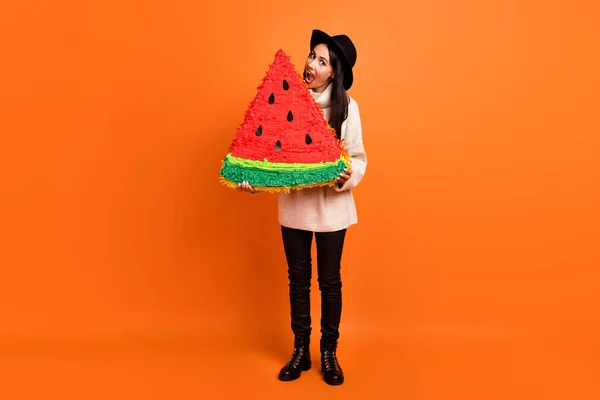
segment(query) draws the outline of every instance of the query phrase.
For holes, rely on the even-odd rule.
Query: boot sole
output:
[[[344,380],[338,381],[332,381],[332,382],[324,380],[325,383],[332,386],[338,386],[343,384],[344,382]]]
[[[300,375],[299,373],[297,377],[277,376],[280,381],[290,382],[288,381],[293,381],[299,379],[302,373],[311,369],[311,363],[309,363],[301,368],[300,371]]]

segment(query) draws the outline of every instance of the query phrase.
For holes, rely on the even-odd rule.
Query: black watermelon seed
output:
[[[283,83],[283,88],[284,90],[288,90],[289,89],[289,85],[287,81],[284,78]]]
[[[276,151],[280,151],[282,147],[280,142],[279,139],[276,143],[275,148]]]
[[[261,136],[262,132],[262,125],[259,125],[259,126],[256,131],[256,136]]]
[[[307,132],[305,139],[306,144],[309,145],[312,143],[312,140],[309,134]]]
[[[273,104],[275,100],[274,95],[272,92],[268,100],[269,104]]]
[[[291,111],[289,111],[287,116],[287,120],[290,122],[293,121],[293,115]]]

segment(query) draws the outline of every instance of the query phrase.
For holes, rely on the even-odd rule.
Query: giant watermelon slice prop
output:
[[[228,187],[236,189],[239,183],[246,181],[257,191],[276,192],[288,192],[316,186],[333,186],[337,177],[348,165],[349,156],[324,117],[323,112],[313,98],[300,74],[296,72],[288,57],[283,50],[279,50],[260,86],[257,94],[247,110],[243,122],[229,148],[228,154],[224,157],[220,174],[221,182]]]

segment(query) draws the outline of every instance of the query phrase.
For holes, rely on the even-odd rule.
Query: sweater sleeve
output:
[[[352,170],[352,174],[349,180],[344,183],[341,187],[337,184],[333,187],[339,192],[352,189],[356,187],[362,179],[366,171],[367,159],[362,137],[362,127],[358,105],[354,99],[351,99],[348,108],[348,116],[345,122],[344,133],[344,145],[346,150],[350,156],[350,165]]]

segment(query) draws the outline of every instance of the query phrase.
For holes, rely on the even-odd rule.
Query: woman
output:
[[[343,139],[350,158],[351,168],[340,174],[334,187],[319,187],[279,194],[279,219],[288,269],[291,316],[291,328],[294,335],[294,349],[290,361],[284,365],[279,374],[279,380],[288,381],[297,379],[303,371],[310,369],[311,363],[309,347],[311,330],[310,301],[311,269],[311,250],[313,233],[316,239],[318,280],[321,297],[321,337],[320,344],[322,372],[325,382],[331,385],[341,385],[345,378],[336,355],[342,306],[341,284],[341,258],[347,228],[357,222],[357,214],[351,190],[358,185],[365,173],[367,161],[362,139],[362,131],[358,105],[346,92],[353,85],[353,69],[356,59],[356,48],[346,35],[331,36],[319,30],[314,30],[310,42],[310,53],[306,61],[303,75],[309,89],[339,139]],[[256,193],[246,181],[238,186],[241,191]]]

